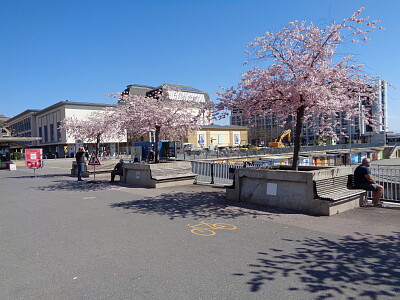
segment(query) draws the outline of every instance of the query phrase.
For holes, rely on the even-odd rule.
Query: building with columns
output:
[[[24,147],[36,147],[43,148],[43,153],[48,156],[52,157],[56,156],[61,157],[73,157],[77,149],[77,145],[83,143],[90,152],[94,149],[94,143],[87,143],[84,141],[77,141],[63,132],[59,130],[61,122],[64,118],[74,116],[78,119],[83,119],[92,112],[104,109],[114,105],[106,104],[102,104],[75,102],[66,100],[57,103],[41,110],[27,110],[7,120],[4,125],[12,131],[12,135],[18,137],[40,137],[42,140],[34,141],[24,142]],[[111,156],[115,155],[119,142],[126,142],[126,139],[119,141],[107,140],[102,142],[103,151],[109,151]]]

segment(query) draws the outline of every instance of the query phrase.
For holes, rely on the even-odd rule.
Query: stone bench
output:
[[[367,197],[367,191],[359,189],[354,189],[353,186],[352,175],[343,175],[345,176],[340,176],[322,179],[313,181],[314,185],[314,194],[315,199],[319,199],[329,201],[344,201],[354,199],[359,199],[360,206],[365,205]]]
[[[151,169],[151,178],[159,182],[166,181],[181,179],[189,179],[194,180],[196,176],[197,175],[192,172],[191,166],[187,167],[181,167],[169,168]]]
[[[173,162],[154,164],[132,163],[124,163],[124,175],[123,179],[126,183],[146,187],[156,188],[180,185],[193,184],[197,174],[192,173],[191,163],[182,161],[183,162]]]
[[[114,167],[117,162],[111,162],[113,163],[107,162],[109,163],[103,163],[100,165],[96,165],[95,168],[92,166],[85,163],[84,174],[83,172],[83,177],[89,177],[89,175],[94,173],[95,170],[96,174],[105,173],[111,173],[112,170],[114,170]],[[76,161],[73,161],[72,164],[71,171],[71,175],[77,176],[78,170]]]

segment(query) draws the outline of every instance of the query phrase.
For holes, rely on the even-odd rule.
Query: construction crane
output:
[[[290,143],[290,135],[292,130],[290,129],[284,131],[277,142],[269,142],[269,147],[273,147],[282,148],[286,147],[282,142],[283,139],[287,136],[288,136],[288,140]]]

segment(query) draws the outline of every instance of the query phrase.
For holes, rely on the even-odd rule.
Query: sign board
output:
[[[204,138],[204,134],[199,134],[199,140],[198,141],[199,145],[203,146],[205,143]]]
[[[75,141],[75,145],[78,150],[80,148],[78,147],[83,147],[83,140],[79,139],[78,139],[76,140]]]
[[[240,135],[238,134],[234,134],[234,144],[240,144]]]
[[[100,162],[94,150],[91,155],[89,160],[88,165],[100,165]]]
[[[218,144],[223,144],[223,135],[222,134],[218,134]]]
[[[269,195],[276,196],[277,194],[277,183],[267,183],[266,194]]]
[[[168,90],[168,98],[172,100],[187,101],[193,102],[204,103],[206,102],[205,95],[203,94],[180,91]]]
[[[26,149],[25,152],[25,164],[26,168],[42,168],[43,166],[43,160],[42,153],[42,149]]]

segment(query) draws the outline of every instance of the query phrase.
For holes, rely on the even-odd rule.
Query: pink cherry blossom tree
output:
[[[273,114],[282,121],[282,127],[289,119],[295,124],[294,151],[292,168],[297,169],[303,126],[310,126],[319,130],[321,134],[336,137],[333,129],[335,125],[333,119],[340,112],[344,113],[347,119],[357,115],[370,125],[376,124],[376,119],[365,109],[359,107],[361,98],[367,106],[376,100],[376,91],[373,87],[373,78],[367,76],[363,70],[363,65],[355,64],[351,55],[339,57],[337,53],[340,46],[348,41],[355,43],[369,41],[368,35],[375,29],[379,20],[368,22],[368,18],[359,18],[363,7],[350,17],[346,18],[340,23],[333,22],[324,28],[298,21],[290,22],[290,26],[275,33],[266,32],[264,36],[258,37],[248,46],[247,54],[261,64],[266,64],[265,68],[255,67],[242,75],[242,79],[236,88],[227,89],[220,93],[217,107],[222,115],[230,111],[239,111],[242,117],[251,119],[255,116],[259,117]]]
[[[119,123],[120,119],[116,116],[115,108],[106,108],[105,110],[94,111],[85,117],[78,118],[74,116],[65,118],[62,122],[60,128],[61,131],[66,131],[67,135],[75,139],[81,139],[86,143],[96,143],[96,153],[98,153],[100,147],[100,143],[105,140],[123,140],[126,134],[121,128]]]
[[[201,105],[189,99],[183,100],[171,100],[164,94],[159,93],[151,97],[147,97],[138,95],[118,95],[121,97],[120,104],[117,109],[117,113],[121,119],[121,128],[127,130],[134,138],[139,138],[149,132],[154,132],[155,140],[155,163],[159,163],[159,153],[158,146],[160,138],[171,139],[179,139],[183,136],[187,136],[191,132],[199,129],[201,125],[205,122],[205,115],[208,105],[207,103]]]

